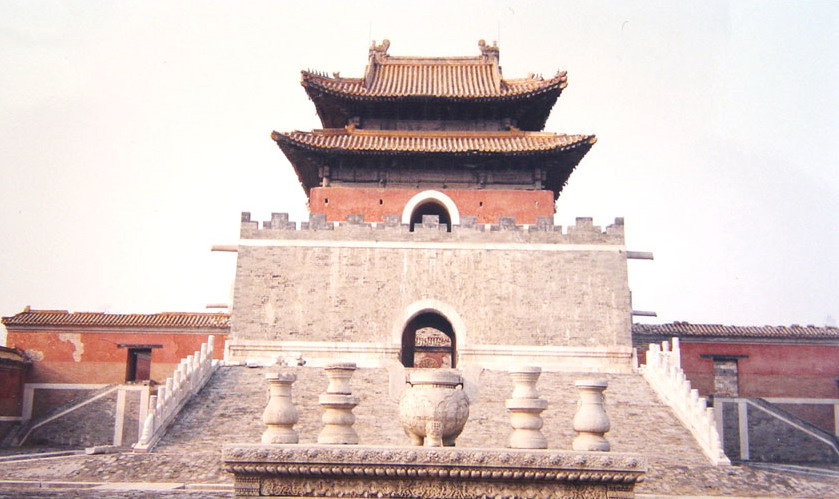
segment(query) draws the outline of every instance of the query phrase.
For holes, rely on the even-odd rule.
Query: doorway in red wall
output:
[[[150,379],[151,363],[151,348],[129,348],[126,375],[126,382],[146,381]]]

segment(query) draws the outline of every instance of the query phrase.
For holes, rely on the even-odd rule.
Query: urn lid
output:
[[[448,385],[455,386],[463,383],[462,378],[458,371],[440,369],[416,369],[409,372],[408,379],[408,383],[415,385]]]

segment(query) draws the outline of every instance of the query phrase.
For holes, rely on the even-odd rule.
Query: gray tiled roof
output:
[[[716,324],[693,324],[686,322],[674,322],[667,324],[633,324],[632,331],[634,335],[665,335],[683,337],[719,337],[776,338],[799,339],[839,339],[839,328],[833,327],[821,327],[812,325],[802,326],[798,325],[784,326],[736,326]]]

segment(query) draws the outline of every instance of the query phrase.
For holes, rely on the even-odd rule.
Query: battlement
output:
[[[362,214],[350,214],[345,222],[328,222],[324,214],[311,213],[308,222],[297,223],[289,220],[288,213],[272,213],[271,219],[261,223],[251,220],[250,212],[243,212],[241,218],[240,238],[245,239],[282,240],[346,240],[410,241],[489,242],[507,242],[553,244],[597,244],[624,245],[624,218],[618,218],[604,229],[594,224],[592,218],[578,217],[575,224],[565,227],[554,225],[552,217],[538,217],[536,225],[518,225],[514,217],[500,217],[497,224],[478,224],[476,217],[468,216],[461,217],[460,224],[452,225],[450,232],[446,224],[440,224],[438,215],[424,215],[422,225],[415,225],[412,232],[409,225],[403,223],[400,214],[384,215],[384,222],[365,222]]]

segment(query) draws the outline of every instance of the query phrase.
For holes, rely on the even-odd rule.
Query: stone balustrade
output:
[[[360,400],[352,392],[349,381],[357,367],[352,362],[335,362],[324,369],[330,384],[318,400],[323,410],[323,426],[316,443],[301,445],[293,426],[299,419],[291,394],[297,375],[290,371],[265,375],[272,392],[262,417],[267,427],[260,444],[233,444],[223,446],[223,469],[233,474],[235,496],[306,497],[430,497],[449,498],[518,497],[540,498],[559,497],[634,497],[635,484],[643,480],[647,463],[639,454],[611,453],[604,435],[610,428],[603,404],[603,393],[608,383],[598,380],[576,381],[582,401],[572,424],[579,434],[571,451],[550,450],[543,434],[541,413],[548,405],[535,388],[542,368],[524,367],[509,371],[515,388],[507,402],[512,430],[507,449],[479,448],[454,448],[455,441],[468,417],[469,399],[464,390],[462,374],[450,369],[414,369],[405,377],[406,387],[399,401],[399,420],[414,446],[360,446],[352,412]]]
[[[166,379],[165,383],[157,387],[157,395],[149,396],[149,412],[145,419],[139,441],[133,446],[134,452],[150,452],[165,432],[187,401],[204,386],[218,365],[213,359],[214,343],[214,336],[209,336],[207,342],[202,344],[199,350],[183,359],[181,361],[172,376]]]
[[[691,433],[705,454],[714,465],[731,465],[730,460],[725,456],[715,422],[714,409],[708,406],[705,398],[699,396],[698,390],[692,388],[680,365],[679,338],[673,338],[672,342],[664,341],[661,345],[651,344],[646,355],[646,364],[640,367],[642,374],[662,401],[671,407],[677,417]]]

